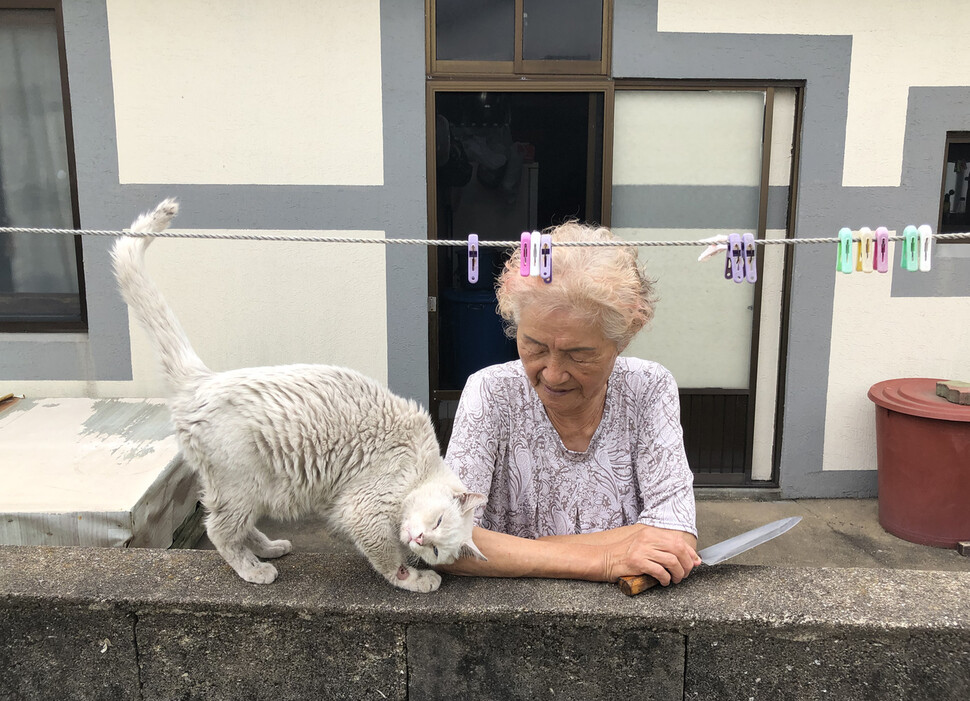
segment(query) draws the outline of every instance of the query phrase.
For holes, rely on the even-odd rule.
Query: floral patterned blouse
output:
[[[445,461],[470,489],[488,495],[488,502],[477,514],[479,525],[487,529],[527,538],[601,531],[637,523],[696,534],[693,478],[684,451],[677,386],[670,372],[655,362],[619,356],[609,377],[603,417],[585,453],[565,449],[519,360],[482,369],[470,376],[461,396]]]

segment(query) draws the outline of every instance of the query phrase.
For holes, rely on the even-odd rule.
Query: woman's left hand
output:
[[[688,533],[639,524],[623,529],[623,538],[604,545],[603,581],[615,581],[622,576],[646,574],[656,579],[663,586],[681,582],[701,561],[696,552],[696,539]]]

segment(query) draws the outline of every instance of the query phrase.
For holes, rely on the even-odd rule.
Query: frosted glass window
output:
[[[435,6],[436,60],[483,61],[510,61],[514,60],[515,0],[437,0]]]
[[[525,0],[523,23],[523,59],[528,60],[581,60],[600,61],[602,52],[602,27],[603,7],[602,0],[572,0],[565,2],[558,0]]]

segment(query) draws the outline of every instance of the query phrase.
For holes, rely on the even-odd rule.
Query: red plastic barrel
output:
[[[891,534],[911,542],[952,549],[959,541],[970,541],[970,406],[956,405],[936,395],[936,378],[903,378],[880,382],[870,388],[868,396],[876,405],[878,480],[878,509],[880,525]]]

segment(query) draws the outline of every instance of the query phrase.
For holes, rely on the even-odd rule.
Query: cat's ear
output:
[[[459,558],[469,557],[473,557],[478,560],[487,561],[487,558],[484,556],[471,539],[462,544],[459,554]]]
[[[456,497],[462,509],[462,513],[466,513],[473,510],[479,506],[485,504],[487,499],[485,495],[478,493],[466,491],[456,493]]]

